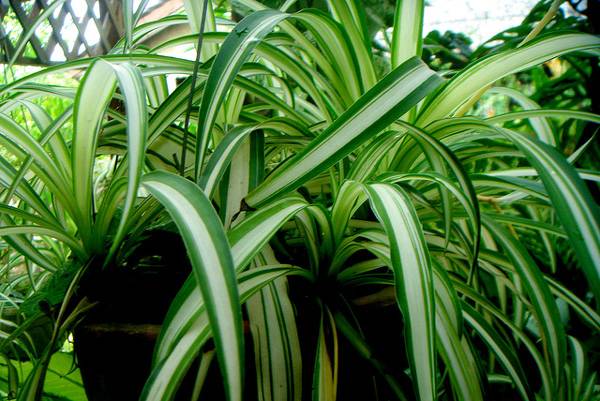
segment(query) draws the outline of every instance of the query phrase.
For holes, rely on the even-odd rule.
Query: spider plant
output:
[[[329,13],[309,8],[288,14],[292,1],[275,10],[253,0],[238,1],[251,13],[239,23],[219,30],[211,2],[185,2],[187,13],[137,25],[138,12],[126,13],[127,34],[110,55],[62,64],[14,81],[1,88],[0,138],[20,169],[6,167],[4,219],[0,234],[30,268],[58,271],[70,260],[82,267],[116,264],[126,241],[170,215],[183,238],[193,270],[166,317],[153,359],[153,370],[140,399],[171,400],[192,363],[199,358],[198,393],[216,354],[227,400],[242,400],[244,382],[255,380],[259,400],[341,400],[353,387],[343,373],[356,367],[342,364],[347,353],[354,353],[370,366],[361,374],[371,385],[373,397],[406,400],[483,400],[499,390],[509,398],[556,400],[598,399],[596,374],[589,368],[588,351],[559,313],[559,305],[568,305],[572,321],[582,322],[589,337],[600,328],[600,234],[598,206],[588,190],[599,180],[597,171],[576,167],[590,140],[566,158],[553,132],[555,121],[575,120],[597,125],[600,116],[576,110],[544,109],[517,90],[493,87],[498,80],[571,52],[597,57],[600,40],[592,35],[547,29],[559,3],[554,1],[519,43],[500,48],[443,78],[421,61],[423,1],[398,1],[390,41],[390,73],[382,75],[377,68],[361,3],[328,0]],[[73,108],[46,124],[38,137],[12,122],[7,114],[38,96],[73,97]],[[555,261],[556,241],[564,241],[576,257],[576,274],[584,280],[587,293],[576,293],[556,279],[557,264],[533,257],[525,238],[537,244],[536,254]],[[514,98],[524,109],[486,118],[467,114],[487,90]],[[398,332],[383,345],[370,338],[389,329],[390,321],[370,321],[363,312],[364,304],[393,302]],[[119,156],[106,189],[93,193],[93,167],[102,152]],[[76,69],[86,69],[77,89],[35,84],[39,77]],[[58,314],[55,339],[89,306],[68,309],[70,290]],[[21,388],[20,400],[38,397],[47,356]],[[201,34],[200,63],[172,56],[172,49],[197,44]],[[249,376],[245,352],[244,315],[249,322],[256,375]],[[180,24],[190,24],[192,34],[170,38],[159,32]],[[167,77],[175,74],[186,77],[174,90],[167,85]],[[72,138],[58,132],[67,121],[73,121]]]

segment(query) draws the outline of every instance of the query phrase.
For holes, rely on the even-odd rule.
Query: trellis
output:
[[[123,32],[121,8],[122,1],[110,0],[67,0],[60,5],[44,20],[37,27],[34,34],[30,37],[24,50],[16,60],[16,64],[49,65],[79,58],[104,54],[111,49]],[[46,0],[0,0],[0,62],[6,62],[12,58],[25,34],[41,15],[54,2]],[[96,35],[97,40],[94,44],[89,38]]]

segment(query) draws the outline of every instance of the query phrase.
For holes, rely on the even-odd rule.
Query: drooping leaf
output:
[[[168,210],[179,229],[184,241],[198,285],[201,290],[216,345],[218,358],[222,370],[227,397],[231,401],[241,400],[242,394],[244,358],[243,349],[243,330],[239,297],[232,255],[224,230],[210,202],[199,188],[191,182],[179,176],[163,172],[154,172],[143,176],[142,183]]]
[[[389,240],[391,259],[394,272],[397,301],[404,317],[406,346],[413,375],[415,391],[420,401],[436,400],[435,357],[435,306],[430,257],[416,212],[409,197],[401,189],[388,184],[375,183],[366,185],[365,188],[374,211],[385,230]]]

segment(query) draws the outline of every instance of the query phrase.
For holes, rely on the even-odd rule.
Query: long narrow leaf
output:
[[[280,277],[269,284],[247,301],[248,316],[254,344],[258,394],[261,401],[276,401],[281,400],[298,401],[302,400],[302,367],[301,352],[294,310],[288,293],[286,277]],[[267,246],[268,251],[261,254],[262,258],[266,264],[273,264],[277,262],[271,250]]]
[[[502,130],[503,134],[507,136],[527,157],[529,161],[537,171],[542,180],[558,216],[578,257],[581,266],[596,299],[596,308],[600,311],[600,209],[584,183],[570,164],[553,148],[534,139],[509,130]]]
[[[242,393],[244,360],[243,349],[243,336],[241,312],[233,261],[229,245],[222,226],[210,202],[199,188],[191,182],[179,176],[163,172],[154,172],[143,177],[142,184],[165,206],[180,230],[193,267],[193,271],[205,302],[216,345],[218,357],[222,370],[227,397],[231,401],[241,400]]]
[[[600,47],[600,39],[591,35],[575,33],[557,33],[531,42],[521,47],[504,52],[482,59],[460,72],[426,103],[417,119],[417,125],[424,126],[434,121],[451,115],[453,111],[468,100],[470,96],[487,85],[509,74],[523,70],[567,52],[591,50]]]
[[[178,384],[183,378],[187,370],[202,347],[211,336],[211,328],[206,313],[204,300],[200,295],[195,283],[189,281],[186,285],[197,294],[197,302],[190,304],[178,304],[176,299],[173,306],[176,312],[181,308],[190,307],[200,311],[192,321],[185,333],[174,345],[172,349],[160,359],[155,361],[153,371],[145,386],[140,399],[144,401],[168,401],[173,399]],[[282,265],[278,266],[267,266],[250,270],[241,274],[239,278],[239,286],[240,302],[244,302],[262,288],[276,279],[289,274],[304,274],[305,270],[290,265]]]
[[[297,188],[305,182],[333,165],[401,116],[441,83],[441,78],[419,60],[414,57],[394,70],[358,100],[339,118],[304,149],[266,178],[264,182],[246,198],[246,202],[253,207],[260,205],[286,191]]]
[[[436,400],[435,359],[435,304],[430,259],[418,218],[410,199],[403,191],[388,184],[371,184],[364,186],[374,211],[384,228],[389,239],[392,265],[394,272],[397,301],[403,314],[404,319],[407,349],[416,392],[420,401]]]
[[[72,155],[71,164],[73,173],[73,192],[75,196],[78,213],[75,217],[82,237],[89,241],[92,235],[93,205],[93,173],[98,137],[103,118],[106,108],[112,97],[117,80],[110,65],[101,59],[90,65],[80,84],[74,103],[74,134],[72,146]]]
[[[136,199],[144,164],[145,150],[148,128],[148,121],[146,109],[146,94],[143,79],[138,69],[130,64],[112,65],[115,72],[124,98],[127,115],[127,134],[128,180],[126,197],[120,222],[112,243],[107,259],[111,258],[112,254],[117,248],[125,235],[126,226]]]
[[[420,57],[422,49],[422,32],[424,9],[424,0],[397,0],[394,21],[394,27],[391,46],[391,62],[393,68],[398,66],[410,58],[415,56]]]
[[[514,268],[521,280],[528,294],[536,321],[541,330],[544,347],[544,353],[553,374],[554,384],[557,390],[561,382],[561,370],[566,360],[566,338],[565,333],[556,304],[542,275],[535,263],[525,248],[505,229],[497,223],[482,215],[482,221],[498,243],[502,246],[513,262]]]
[[[204,161],[204,156],[219,109],[225,99],[225,95],[242,65],[261,39],[279,22],[289,16],[276,10],[266,10],[252,14],[239,23],[227,37],[214,61],[207,79],[199,111],[199,115],[203,116],[202,122],[198,125],[196,149],[195,174],[198,181]]]

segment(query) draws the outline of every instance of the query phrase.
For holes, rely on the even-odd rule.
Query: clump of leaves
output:
[[[328,1],[329,13],[307,8],[290,15],[253,0],[239,0],[251,13],[227,33],[219,31],[210,3],[185,2],[187,15],[173,16],[135,28],[133,15],[128,14],[126,39],[104,58],[66,63],[56,70],[87,69],[75,94],[73,111],[63,119],[74,121],[74,140],[58,147],[34,144],[29,133],[0,116],[0,134],[15,156],[29,163],[13,197],[20,207],[8,215],[29,223],[24,229],[10,221],[2,228],[16,251],[51,272],[65,257],[101,258],[101,267],[118,258],[157,221],[171,220],[180,231],[193,271],[170,307],[154,353],[152,373],[142,393],[142,400],[170,400],[198,357],[202,373],[217,359],[228,401],[241,400],[245,380],[255,380],[259,400],[332,400],[353,392],[354,384],[376,381],[365,392],[402,400],[480,400],[499,389],[514,398],[557,400],[593,396],[597,378],[586,366],[585,337],[600,327],[597,311],[560,279],[558,263],[536,263],[544,256],[556,262],[556,238],[565,238],[577,261],[575,266],[596,303],[600,295],[600,227],[598,207],[586,183],[597,179],[597,171],[581,171],[576,158],[588,149],[581,145],[566,155],[552,124],[576,120],[594,127],[600,117],[586,111],[545,109],[517,89],[494,86],[503,79],[570,52],[597,53],[600,40],[588,34],[556,31],[537,37],[556,12],[551,6],[521,41],[490,50],[487,58],[475,54],[447,80],[422,61],[422,43],[422,1],[397,2],[390,44],[390,73],[380,76],[363,10],[358,2]],[[520,106],[500,115],[468,115],[486,91],[507,97]],[[104,190],[97,193],[91,183],[97,154],[105,152],[118,156],[119,163]],[[143,46],[144,39],[169,25],[189,23],[194,34],[171,38],[163,35],[151,50]],[[197,44],[200,27],[205,26],[199,63],[161,54],[173,48]],[[3,87],[0,94],[15,93],[8,102],[30,95],[31,75]],[[371,302],[392,305],[394,313],[372,321],[363,308]],[[589,329],[581,331],[564,324],[557,305],[569,305],[571,316]],[[32,234],[52,238],[42,254],[20,236]],[[249,322],[254,361],[246,362],[244,320]],[[341,362],[350,354],[373,368],[365,373]],[[165,84],[170,73],[187,76],[176,89]],[[40,387],[42,380],[26,382],[24,395]],[[449,34],[450,46],[464,46],[467,40]],[[521,239],[522,233],[538,239],[533,247]],[[33,194],[56,201],[44,207]],[[390,341],[393,357],[381,356]],[[397,335],[384,337],[391,325]],[[33,88],[37,96],[48,96],[43,90]]]

